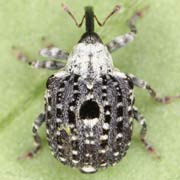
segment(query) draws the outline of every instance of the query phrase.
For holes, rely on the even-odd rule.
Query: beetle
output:
[[[71,16],[77,26],[80,28],[85,20],[86,30],[70,54],[56,47],[43,48],[39,53],[44,57],[56,60],[38,61],[31,61],[22,53],[17,51],[18,59],[30,65],[35,68],[43,68],[53,70],[61,70],[48,78],[46,85],[47,89],[45,95],[45,110],[38,116],[33,125],[33,135],[35,144],[35,148],[24,156],[24,158],[32,158],[39,150],[41,146],[41,140],[37,130],[45,121],[47,138],[49,146],[54,156],[61,162],[66,165],[80,169],[83,173],[91,173],[95,172],[99,169],[114,165],[124,157],[129,147],[131,141],[133,124],[133,118],[141,125],[140,139],[147,151],[159,157],[159,155],[151,144],[149,144],[146,138],[147,128],[146,122],[143,116],[135,106],[134,86],[141,88],[146,89],[152,98],[156,101],[162,103],[168,103],[175,99],[180,98],[180,96],[171,96],[159,97],[147,82],[134,76],[134,75],[122,72],[114,67],[111,55],[111,53],[125,46],[135,38],[137,31],[135,24],[137,20],[142,16],[145,9],[135,13],[127,23],[131,31],[123,35],[115,38],[105,45],[99,36],[94,30],[94,19],[102,27],[111,16],[120,10],[121,6],[117,4],[101,24],[94,12],[93,7],[89,6],[85,7],[85,13],[80,24],[67,6],[63,5],[64,10]],[[57,60],[67,60],[66,66],[62,62]],[[65,67],[65,71],[61,69]]]

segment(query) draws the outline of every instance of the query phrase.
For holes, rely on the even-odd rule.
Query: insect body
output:
[[[135,76],[123,73],[114,68],[111,55],[110,53],[115,50],[126,45],[126,44],[134,39],[136,33],[136,29],[134,24],[138,17],[140,17],[140,13],[136,13],[129,22],[130,32],[122,36],[117,37],[107,44],[104,44],[100,38],[94,31],[94,19],[96,19],[99,25],[104,25],[108,18],[117,11],[119,10],[120,6],[116,6],[111,13],[107,17],[103,23],[100,23],[94,14],[92,7],[86,7],[84,16],[82,21],[79,25],[76,20],[68,8],[65,5],[64,8],[74,20],[78,26],[82,25],[84,18],[86,22],[86,31],[82,36],[78,44],[74,46],[73,51],[69,54],[57,48],[46,48],[41,50],[40,54],[47,57],[58,59],[67,59],[65,71],[61,71],[48,78],[47,85],[47,89],[45,97],[45,112],[41,113],[33,125],[33,133],[36,146],[34,150],[26,155],[26,157],[32,157],[40,148],[40,138],[36,130],[46,121],[46,127],[47,139],[51,150],[55,157],[64,164],[79,168],[82,172],[89,173],[95,172],[100,168],[107,167],[116,163],[126,154],[130,144],[132,133],[133,119],[136,119],[138,123],[142,126],[140,137],[142,142],[148,151],[158,156],[154,148],[146,141],[146,124],[143,117],[134,105],[135,100],[132,87],[137,86],[146,89],[153,98],[159,102],[166,103],[172,99],[177,97],[172,97],[168,96],[163,98],[158,97],[155,92],[146,82],[135,77]],[[36,61],[28,61],[25,56],[21,54],[20,59],[28,63],[37,68],[41,67],[49,69],[61,69],[64,65],[59,61],[46,61],[42,62]]]
[[[80,167],[83,171],[88,172],[96,171],[97,168],[101,167],[105,167],[113,164],[124,156],[130,142],[132,129],[132,121],[131,121],[133,101],[132,87],[125,75],[119,72],[114,70],[111,57],[106,47],[97,39],[96,35],[90,35],[94,42],[92,43],[85,41],[89,36],[81,40],[74,49],[68,60],[67,71],[58,73],[48,79],[47,86],[46,104],[47,120],[47,134],[49,143],[56,157],[64,163],[73,166]],[[63,126],[70,128],[70,133],[66,132],[65,128],[59,128]]]

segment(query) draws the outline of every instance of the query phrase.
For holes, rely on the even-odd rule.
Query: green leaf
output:
[[[148,128],[148,139],[156,148],[161,155],[161,160],[157,160],[147,153],[139,139],[139,133],[140,127],[135,124],[131,148],[129,150],[125,158],[117,165],[90,175],[83,174],[78,171],[66,166],[64,166],[51,156],[46,140],[44,126],[40,131],[43,141],[43,147],[41,152],[32,160],[17,161],[17,157],[26,151],[31,149],[33,144],[31,129],[32,122],[35,118],[43,109],[43,98],[47,77],[54,73],[44,70],[36,70],[32,69],[25,64],[18,62],[11,52],[11,48],[14,44],[24,51],[31,59],[39,58],[37,51],[42,47],[41,39],[44,35],[49,41],[66,50],[71,51],[72,47],[79,39],[84,30],[76,28],[74,24],[67,14],[62,11],[60,7],[61,2],[54,0],[13,0],[9,1],[1,0],[0,5],[0,73],[1,80],[0,88],[0,180],[50,180],[69,179],[78,180],[83,179],[106,180],[111,179],[136,180],[140,180],[144,179],[149,180],[155,179],[162,180],[180,180],[180,158],[179,154],[180,144],[180,115],[179,108],[180,102],[177,101],[168,105],[163,105],[156,103],[148,96],[146,92],[140,89],[136,90],[136,104],[147,120]],[[146,15],[137,23],[138,31],[138,35],[134,42],[113,54],[114,63],[121,71],[131,73],[149,82],[157,91],[160,95],[174,95],[180,93],[180,59],[180,25],[179,21],[180,17],[180,1],[176,0],[172,1],[156,0],[139,1],[135,4],[131,1],[123,0],[119,2],[118,0],[105,1],[95,0],[78,0],[74,1],[66,0],[64,3],[68,4],[76,15],[79,21],[83,14],[83,6],[92,4],[99,19],[103,19],[110,10],[117,4],[121,3],[124,6],[122,12],[113,16],[103,28],[97,27],[97,31],[102,38],[104,42],[108,42],[115,36],[128,32],[125,22],[132,15],[134,11],[147,5],[151,6]]]

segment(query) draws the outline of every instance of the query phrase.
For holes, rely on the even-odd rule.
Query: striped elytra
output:
[[[63,163],[80,169],[85,172],[91,168],[93,172],[102,167],[106,167],[113,165],[125,155],[130,143],[132,131],[131,113],[127,112],[133,107],[133,102],[130,98],[132,86],[128,82],[128,76],[121,77],[110,73],[101,76],[97,79],[92,81],[91,79],[84,79],[76,74],[64,74],[51,76],[48,80],[47,84],[46,107],[46,114],[47,138],[51,149],[55,157]]]

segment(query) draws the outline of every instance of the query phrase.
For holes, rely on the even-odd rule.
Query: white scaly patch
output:
[[[75,164],[79,163],[79,161],[77,160],[73,160],[71,161]]]
[[[103,129],[108,130],[109,128],[109,124],[108,123],[104,123],[103,125]]]
[[[89,127],[92,128],[99,122],[99,119],[98,118],[94,118],[92,119],[84,119],[83,121],[84,125]]]
[[[122,138],[123,136],[123,134],[122,133],[118,133],[116,137],[117,138]]]
[[[114,152],[113,154],[114,156],[118,156],[119,154],[119,152]]]
[[[102,135],[101,137],[100,135],[100,140],[107,140],[108,139],[108,135]]]
[[[54,76],[58,78],[62,77],[66,75],[66,72],[62,71],[57,73],[54,75]]]
[[[67,160],[63,157],[59,157],[59,159],[63,162],[65,162]]]
[[[78,151],[74,150],[72,152],[73,155],[78,155]]]
[[[107,47],[101,43],[97,42],[93,44],[89,44],[81,43],[77,44],[73,49],[73,50],[68,59],[67,66],[66,64],[66,69],[67,71],[72,73],[79,74],[82,78],[86,78],[88,74],[87,72],[89,72],[89,65],[91,64],[94,77],[100,77],[101,74],[106,74],[110,71],[113,71],[114,68],[111,55],[110,54],[108,51]]]
[[[85,166],[81,168],[82,171],[87,173],[91,173],[96,171],[96,169],[94,167],[90,166]]]
[[[117,70],[113,72],[113,75],[117,77],[117,76],[123,78],[123,79],[127,78],[126,74],[122,72],[120,72],[117,68]]]

